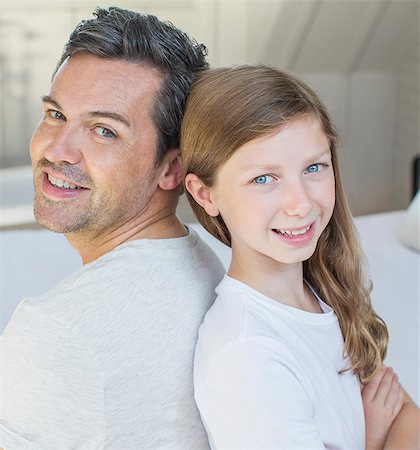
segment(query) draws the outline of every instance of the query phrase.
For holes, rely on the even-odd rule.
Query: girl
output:
[[[391,369],[383,366],[388,337],[385,323],[374,313],[363,277],[362,258],[351,216],[344,196],[337,163],[338,138],[325,108],[313,90],[290,74],[263,65],[209,70],[201,76],[189,97],[182,132],[182,150],[187,196],[198,219],[209,232],[233,249],[229,271],[217,289],[218,297],[201,326],[195,359],[195,397],[213,449],[226,448],[319,448],[350,449],[383,448],[386,439],[399,439],[401,427],[407,425],[407,420],[394,420],[408,400]],[[390,434],[392,422],[397,428]],[[365,385],[362,395],[359,382]]]

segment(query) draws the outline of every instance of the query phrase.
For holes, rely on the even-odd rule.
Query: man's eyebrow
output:
[[[93,118],[109,118],[119,122],[130,128],[130,124],[128,120],[124,116],[120,114],[115,112],[105,111],[93,111],[87,114]],[[42,103],[48,103],[59,110],[63,110],[59,103],[50,96],[46,95],[41,97]]]
[[[58,102],[54,100],[51,96],[47,95],[43,96],[42,95],[41,99],[43,103],[48,103],[50,104],[59,110],[61,110],[62,109]]]
[[[104,118],[108,118],[122,123],[129,128],[130,128],[130,124],[128,120],[122,115],[118,113],[105,111],[93,111],[88,114],[90,117],[95,118],[99,118],[103,117]]]

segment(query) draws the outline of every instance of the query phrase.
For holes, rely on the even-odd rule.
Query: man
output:
[[[222,267],[217,259],[192,230],[187,230],[174,214],[182,180],[179,161],[179,129],[186,96],[195,74],[206,66],[204,49],[170,24],[160,22],[157,18],[115,8],[97,10],[95,19],[81,22],[71,35],[53,78],[50,93],[43,98],[44,114],[31,142],[35,192],[34,210],[38,222],[46,228],[64,234],[81,256],[84,266],[42,297],[25,299],[17,309],[0,341],[0,447],[7,449],[155,449],[162,448],[195,449],[208,448],[206,436],[193,400],[192,383],[192,359],[198,327],[214,297],[214,288],[222,277]]]

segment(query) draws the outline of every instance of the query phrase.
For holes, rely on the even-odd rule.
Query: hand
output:
[[[365,417],[366,437],[366,450],[372,450],[383,449],[386,438],[389,431],[394,420],[402,408],[404,401],[404,392],[398,380],[397,376],[390,367],[383,365],[380,371],[375,378],[365,385],[362,391],[362,399]]]

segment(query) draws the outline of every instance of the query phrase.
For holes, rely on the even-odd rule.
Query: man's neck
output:
[[[86,264],[91,262],[111,251],[118,246],[126,242],[139,239],[166,239],[182,237],[188,234],[187,230],[174,213],[171,213],[162,217],[157,217],[138,223],[134,222],[126,223],[115,228],[99,232],[92,231],[69,233],[65,235],[70,244],[75,248],[82,258],[82,263]]]

